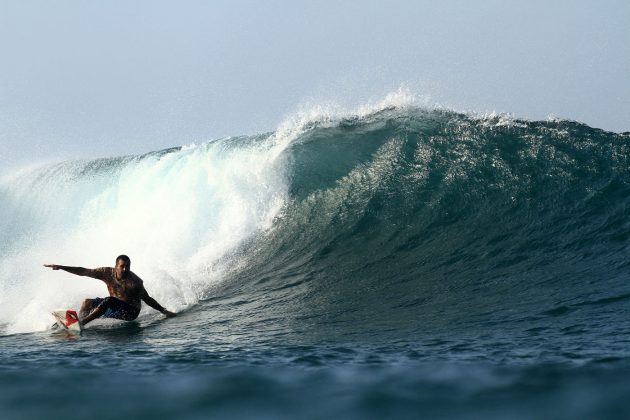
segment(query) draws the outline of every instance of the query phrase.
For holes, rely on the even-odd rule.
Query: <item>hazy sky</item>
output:
[[[375,101],[405,85],[411,93],[430,96],[430,102],[461,110],[510,112],[519,117],[541,119],[551,114],[614,131],[630,131],[630,1],[610,1],[342,1],[124,1],[0,0],[0,173],[12,168],[44,160],[134,154],[226,136],[274,130],[281,121],[307,104],[336,103],[350,108],[370,100]]]

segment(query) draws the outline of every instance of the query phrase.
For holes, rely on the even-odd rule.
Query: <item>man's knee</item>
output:
[[[114,300],[110,297],[106,297],[101,300],[98,304],[99,305],[94,305],[94,307],[93,311],[102,314],[110,308],[114,302]]]
[[[107,297],[103,299],[102,300],[98,306],[104,308],[108,308],[112,303],[112,299],[111,297]]]
[[[85,318],[89,313],[93,311],[96,305],[94,299],[85,299],[82,304],[79,312],[80,318]]]

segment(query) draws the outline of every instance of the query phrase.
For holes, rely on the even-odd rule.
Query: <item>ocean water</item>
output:
[[[3,418],[131,417],[136,418],[442,418],[517,419],[630,418],[630,246],[630,133],[612,133],[567,120],[528,121],[499,115],[481,116],[393,103],[345,113],[320,111],[294,117],[270,133],[222,139],[134,156],[62,162],[22,170],[0,179],[0,413]],[[132,270],[142,278],[149,293],[179,316],[168,320],[146,306],[136,322],[94,321],[78,339],[51,330],[51,309],[78,308],[83,298],[106,295],[102,282],[41,267],[46,263],[91,267],[110,266],[121,252],[132,257]]]

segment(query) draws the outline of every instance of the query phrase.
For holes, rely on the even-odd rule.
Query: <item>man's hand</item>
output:
[[[165,309],[162,312],[162,314],[169,318],[174,317],[178,314],[169,311]]]
[[[48,267],[53,269],[54,270],[59,270],[60,266],[55,264],[44,264],[44,267]]]

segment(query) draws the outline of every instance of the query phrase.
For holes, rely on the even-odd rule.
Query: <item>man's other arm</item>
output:
[[[80,267],[76,267],[66,266],[54,264],[46,264],[43,266],[51,268],[54,270],[62,270],[78,276],[84,276],[91,277],[97,279],[102,280],[103,275],[102,274],[102,270],[96,269],[91,269]]]
[[[168,317],[172,317],[176,315],[176,314],[167,310],[159,304],[156,300],[149,296],[145,288],[142,295],[142,299],[147,305],[160,312],[166,316]]]

